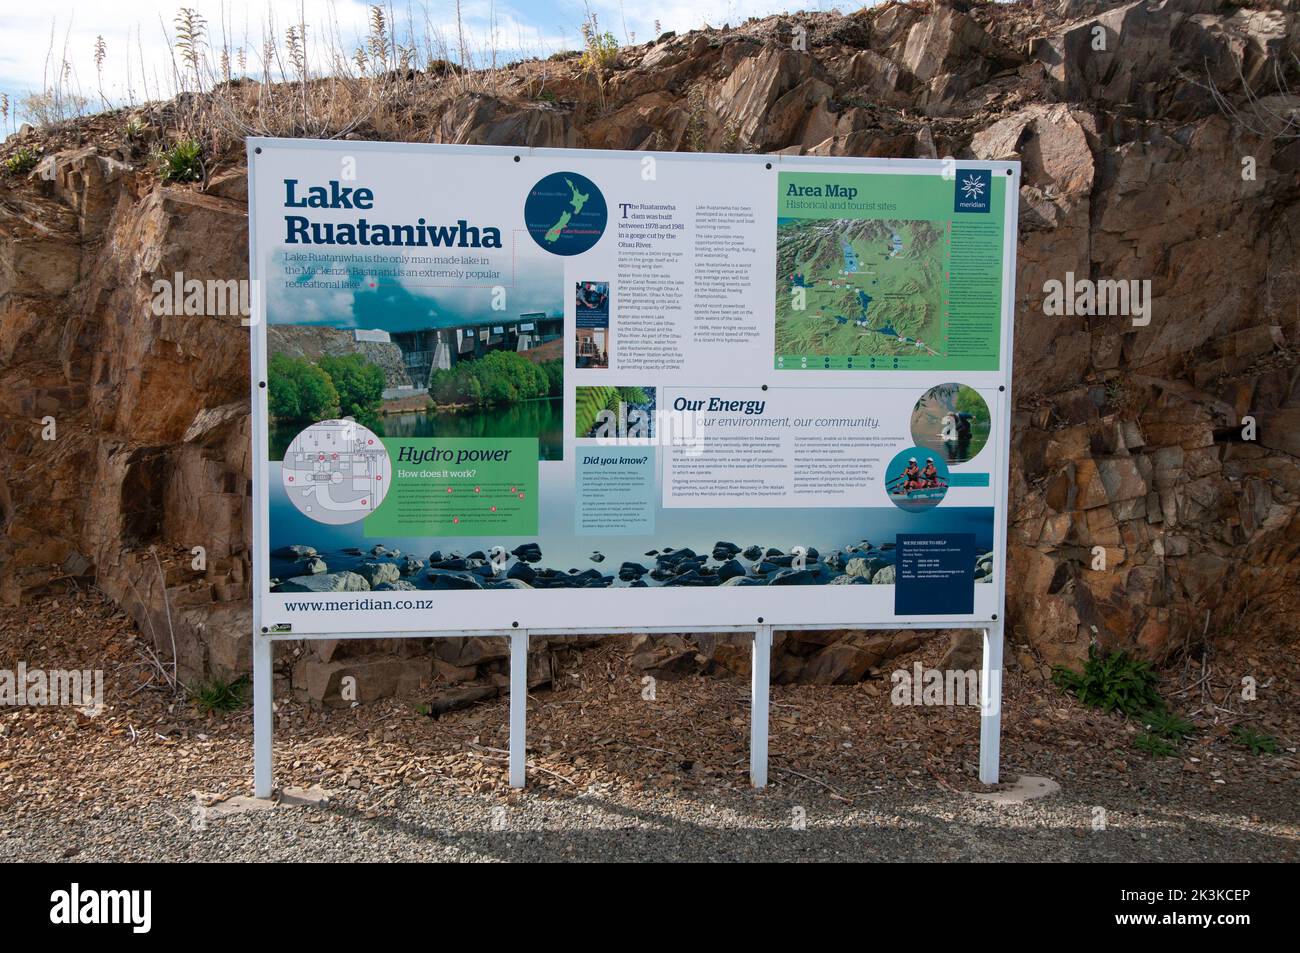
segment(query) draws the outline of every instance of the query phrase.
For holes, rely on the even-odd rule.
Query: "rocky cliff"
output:
[[[1023,163],[1016,313],[1009,612],[1011,654],[1030,666],[1080,658],[1092,638],[1161,658],[1203,642],[1257,635],[1294,639],[1300,577],[1300,371],[1300,179],[1297,3],[1172,0],[1126,3],[1066,0],[1057,8],[1011,4],[887,4],[853,13],[780,16],[630,47],[600,69],[566,55],[435,86],[402,109],[350,125],[349,136],[460,143],[906,157],[1018,158]],[[172,638],[185,672],[245,670],[250,616],[247,330],[237,316],[155,314],[151,283],[161,277],[226,279],[246,274],[246,185],[238,143],[207,141],[204,183],[164,186],[147,160],[151,140],[172,136],[170,104],[10,136],[0,159],[26,147],[44,156],[29,174],[0,176],[0,596],[11,602],[57,578],[94,579],[169,653]],[[374,694],[428,681],[467,682],[499,665],[505,647],[471,639],[437,647],[391,646],[326,644],[298,651],[293,679],[308,695],[330,697],[341,671],[367,665]],[[913,635],[789,633],[778,638],[777,678],[850,682],[917,641]],[[1069,277],[1150,281],[1150,320],[1044,313],[1045,283]],[[648,655],[646,665],[744,667],[744,655],[724,640],[705,639]]]

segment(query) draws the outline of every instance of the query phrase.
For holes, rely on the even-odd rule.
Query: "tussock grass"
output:
[[[187,687],[187,694],[199,710],[204,713],[233,711],[248,705],[248,681],[245,676],[241,676],[230,682],[216,679],[196,683]]]
[[[204,177],[201,145],[193,140],[183,140],[170,147],[158,151],[156,158],[162,180],[168,182],[192,182],[201,181]]]
[[[126,108],[136,131],[148,128],[159,142],[154,153],[162,177],[169,181],[201,180],[203,156],[219,156],[249,135],[321,138],[351,137],[426,140],[434,136],[435,107],[457,96],[510,94],[540,102],[555,102],[555,93],[546,87],[554,67],[538,35],[533,68],[522,78],[509,74],[500,54],[500,35],[496,27],[477,50],[468,36],[457,1],[451,37],[435,26],[429,11],[370,4],[364,35],[347,40],[331,10],[323,23],[306,22],[300,11],[294,22],[277,21],[278,5],[268,3],[257,37],[235,34],[224,10],[220,22],[210,23],[195,9],[182,6],[162,27],[170,53],[162,64],[146,62],[138,32],[132,49],[114,50],[100,35],[94,43],[95,97],[84,91],[71,61],[68,36],[51,35],[41,89],[14,103],[0,97],[0,133],[16,126],[21,115],[41,128],[56,128],[96,110],[114,108],[103,88],[104,67],[120,55],[126,67]],[[620,47],[613,34],[597,31],[594,15],[584,25],[585,49],[577,53],[583,70],[603,70],[616,61]],[[519,35],[517,50],[529,48]]]

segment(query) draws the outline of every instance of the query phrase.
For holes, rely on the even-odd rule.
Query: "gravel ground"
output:
[[[1008,673],[1004,710],[1004,780],[1021,773],[1055,779],[1062,791],[1045,798],[1001,806],[979,799],[977,710],[891,706],[888,677],[845,687],[775,686],[772,694],[771,787],[757,792],[747,786],[748,686],[738,679],[691,677],[659,684],[655,702],[641,698],[641,678],[615,639],[564,658],[565,686],[529,696],[529,789],[518,793],[505,786],[506,698],[433,719],[420,714],[418,697],[325,712],[277,698],[277,783],[328,790],[325,804],[224,813],[251,791],[251,720],[248,711],[206,715],[162,692],[127,690],[142,681],[129,625],[112,607],[88,598],[42,601],[20,610],[0,610],[0,667],[103,665],[109,708],[94,719],[60,708],[0,708],[0,860],[329,861],[386,860],[522,861],[567,860],[1294,861],[1300,859],[1300,772],[1295,753],[1297,665],[1287,647],[1259,648],[1201,674],[1166,672],[1172,696],[1180,683],[1236,685],[1242,672],[1270,673],[1250,714],[1233,714],[1226,693],[1208,708],[1183,709],[1197,729],[1173,757],[1154,759],[1132,747],[1137,726],[1081,706],[1031,672]],[[1253,756],[1231,740],[1230,723],[1244,717],[1282,745],[1277,755]],[[932,665],[942,651],[936,644],[919,657]]]
[[[405,790],[378,809],[362,810],[349,795],[320,807],[287,806],[209,819],[195,830],[193,799],[172,799],[133,809],[103,801],[1,819],[0,854],[5,860],[228,861],[752,861],[1294,861],[1300,858],[1296,823],[1249,817],[1232,809],[1206,810],[1177,805],[1117,801],[1107,792],[1066,791],[1025,804],[997,806],[955,793],[880,790],[851,805],[833,803],[811,785],[800,792],[779,784],[763,793],[730,793],[706,800],[666,793],[636,795],[595,789],[565,799],[531,792],[505,803],[489,795],[434,796]],[[1106,830],[1091,829],[1096,803],[1109,803]],[[795,812],[805,815],[806,827],[796,830]]]

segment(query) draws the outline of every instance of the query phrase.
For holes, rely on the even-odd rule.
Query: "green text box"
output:
[[[515,536],[536,536],[538,525],[538,439],[534,438],[384,438],[393,470],[392,485],[377,511],[364,522],[366,537]]]

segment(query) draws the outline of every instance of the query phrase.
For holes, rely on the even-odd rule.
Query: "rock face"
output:
[[[467,143],[906,157],[1018,158],[1023,164],[1014,357],[1008,611],[1010,655],[1052,663],[1081,659],[1091,638],[1158,657],[1225,631],[1294,635],[1300,572],[1300,373],[1296,370],[1300,319],[1300,143],[1284,125],[1298,102],[1273,86],[1300,37],[1294,3],[1064,0],[1058,12],[1000,5],[879,6],[856,13],[769,18],[732,30],[695,32],[624,50],[598,80],[570,59],[510,67],[488,93],[445,92],[413,107],[419,130],[362,126],[356,134]],[[248,273],[243,150],[231,143],[210,147],[214,178],[202,185],[163,186],[111,115],[21,139],[46,157],[29,176],[0,175],[0,597],[11,601],[61,575],[90,575],[152,634],[174,632],[182,671],[228,674],[247,669],[250,616],[247,330],[236,315],[159,315],[150,303],[157,278],[227,279]],[[346,664],[371,665],[382,693],[435,677],[492,671],[504,648],[469,644],[312,643],[292,671],[295,687],[313,697],[328,696]],[[915,643],[916,634],[813,633],[782,636],[772,670],[780,680],[853,681]],[[1044,283],[1067,276],[1151,281],[1151,320],[1044,314]],[[725,640],[704,638],[654,665],[670,670],[697,656],[733,671],[748,654]],[[283,586],[349,588],[347,577],[307,561]],[[423,569],[447,588],[481,587],[474,573],[445,565],[440,553]],[[879,564],[854,559],[843,580],[882,583]],[[353,341],[300,341],[303,349],[353,349]],[[637,580],[646,567],[627,563],[619,574]],[[58,436],[42,439],[50,417]]]
[[[214,192],[158,187],[132,163],[94,147],[47,149],[54,156],[52,178],[6,179],[0,185],[0,504],[0,596],[10,601],[74,564],[138,619],[170,651],[169,623],[176,640],[181,669],[188,672],[244,670],[249,660],[249,454],[247,333],[239,315],[200,317],[154,313],[152,281],[179,272],[193,278],[225,280],[246,270],[246,207]],[[154,559],[149,549],[188,551],[204,547],[203,571],[191,572],[191,560]],[[53,418],[54,439],[44,439],[42,420]]]

